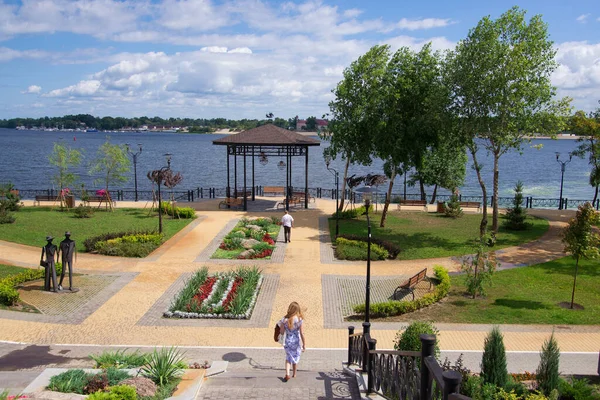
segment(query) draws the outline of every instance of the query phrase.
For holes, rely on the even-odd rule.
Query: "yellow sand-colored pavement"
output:
[[[200,255],[228,223],[245,215],[251,216],[274,215],[272,211],[268,213],[247,213],[240,211],[217,211],[216,201],[206,201],[198,206],[198,219],[146,259],[135,260],[87,254],[78,254],[76,269],[93,273],[129,273],[132,278],[91,312],[85,319],[76,323],[56,323],[18,317],[17,312],[4,311],[0,313],[0,340],[41,344],[164,345],[253,347],[272,347],[272,328],[285,311],[290,301],[298,301],[305,311],[307,348],[343,348],[347,346],[347,328],[325,328],[326,308],[333,305],[324,303],[323,280],[324,275],[360,276],[365,274],[365,263],[322,263],[319,223],[319,219],[333,212],[335,205],[333,201],[318,199],[310,210],[297,210],[292,212],[295,222],[290,244],[277,243],[285,248],[284,262],[255,262],[265,274],[278,276],[278,283],[272,299],[272,308],[268,323],[258,327],[232,323],[225,327],[200,321],[195,326],[182,324],[139,324],[142,319],[181,276],[206,265],[212,272],[232,269],[237,265],[214,260],[196,261]],[[505,249],[502,256],[519,263],[556,258],[562,255],[556,233],[570,215],[565,212],[539,211],[535,213],[551,219],[551,229],[544,239],[521,247]],[[443,324],[438,326],[441,332],[441,348],[451,350],[481,350],[489,326]],[[600,326],[574,327],[554,327],[563,351],[597,352],[600,341]],[[537,351],[552,331],[552,326],[503,326],[507,350]],[[373,276],[411,274],[425,267],[441,264],[450,269],[457,269],[456,263],[450,259],[410,261],[386,261],[373,270]],[[38,248],[0,241],[0,263],[36,268],[40,252]],[[391,348],[395,334],[402,324],[381,324],[373,323],[372,336],[378,339],[378,349]],[[122,203],[120,207],[141,205],[134,203]]]

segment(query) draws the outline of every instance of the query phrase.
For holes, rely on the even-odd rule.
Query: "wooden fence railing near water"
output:
[[[177,201],[192,202],[204,199],[225,198],[228,192],[227,188],[203,188],[199,187],[194,189],[176,190],[170,191],[166,189],[162,198],[166,201],[172,197]],[[526,208],[559,208],[561,201],[557,198],[536,198],[528,196],[523,199],[522,205]],[[40,195],[58,197],[58,189],[20,189],[19,194],[22,199],[33,199]],[[309,188],[308,191],[311,197],[317,198],[336,199],[336,189],[320,188]],[[135,201],[135,190],[111,190],[113,200],[120,201]],[[400,199],[421,200],[421,195],[417,193],[393,193],[391,197],[392,203],[398,203]],[[340,198],[351,200],[357,204],[362,203],[364,193],[352,192],[347,189],[342,194],[340,190]],[[563,198],[562,203],[564,209],[575,209],[580,205],[592,200]],[[138,199],[144,201],[151,201],[156,198],[156,192],[148,191],[138,191]],[[498,197],[498,203],[501,208],[513,206],[514,197]],[[372,193],[372,203],[381,204],[385,202],[386,192]],[[459,201],[483,202],[483,196],[459,195]],[[255,196],[263,196],[263,186],[247,187]],[[436,202],[445,202],[450,199],[450,195],[436,195]],[[600,211],[600,199],[597,199],[593,205],[596,209]],[[493,197],[489,196],[487,200],[488,207],[492,207]],[[427,196],[427,201],[431,204],[431,197]],[[231,187],[229,193],[233,195],[234,191]],[[297,191],[292,188],[291,192]],[[76,191],[75,196],[79,198]]]

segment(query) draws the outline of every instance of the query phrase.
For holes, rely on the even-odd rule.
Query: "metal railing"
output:
[[[469,400],[470,398],[460,394],[460,386],[462,377],[459,372],[451,370],[444,371],[435,358],[435,347],[436,339],[435,335],[420,335],[422,348],[421,352],[409,351],[386,351],[376,350],[376,340],[371,338],[369,334],[354,333],[354,326],[348,326],[348,365],[357,365],[367,376],[367,394],[375,393],[387,399],[402,400]]]

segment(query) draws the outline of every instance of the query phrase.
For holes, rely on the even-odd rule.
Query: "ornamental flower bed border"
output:
[[[251,299],[245,312],[240,314],[236,314],[227,312],[223,313],[207,313],[191,312],[180,310],[166,310],[163,314],[163,318],[192,319],[249,319],[253,311],[264,278],[263,274],[259,272],[259,277]],[[237,292],[240,285],[233,284],[240,278],[238,274],[234,274],[230,284],[224,294],[222,300],[223,304],[227,301],[229,304],[235,298],[233,295],[230,299],[230,293],[233,291]],[[216,275],[208,275],[203,285],[207,280],[218,277]],[[190,283],[189,280],[180,292]],[[215,281],[213,288],[218,284]]]

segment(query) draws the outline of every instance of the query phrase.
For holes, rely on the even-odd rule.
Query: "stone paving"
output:
[[[277,243],[277,257],[271,260],[251,260],[250,264],[261,268],[268,284],[257,307],[257,318],[223,326],[229,322],[187,321],[180,323],[160,318],[172,295],[188,275],[205,264],[212,272],[230,270],[234,265],[205,257],[219,236],[228,233],[227,228],[244,216],[262,216],[273,212],[259,211],[217,210],[218,198],[194,203],[200,217],[146,259],[137,260],[79,253],[75,271],[91,275],[110,274],[121,277],[87,302],[67,321],[64,317],[4,311],[0,312],[0,340],[40,344],[155,345],[201,346],[266,347],[271,345],[272,327],[285,311],[290,301],[298,300],[305,309],[307,348],[344,348],[347,344],[347,325],[342,318],[347,312],[351,302],[357,301],[365,270],[365,263],[333,261],[325,218],[334,211],[334,200],[317,199],[309,210],[291,209],[295,222],[291,244]],[[510,268],[520,264],[527,265],[563,256],[558,232],[574,211],[556,211],[530,210],[531,214],[550,218],[550,230],[542,239],[526,245],[502,250],[499,255],[500,261]],[[374,296],[385,292],[403,278],[437,264],[456,270],[458,263],[450,258],[424,260],[380,262],[373,270]],[[442,349],[480,350],[489,326],[444,324],[440,328]],[[556,334],[563,351],[596,352],[600,337],[599,327],[568,327],[557,327]],[[552,330],[551,326],[513,328],[504,326],[506,348],[510,350],[537,351]],[[0,262],[35,268],[39,257],[39,249],[0,241]],[[373,323],[373,334],[378,340],[378,348],[391,348],[395,334],[402,323]],[[120,202],[119,206],[135,206],[135,203]],[[346,292],[339,289],[345,285],[353,289]]]

